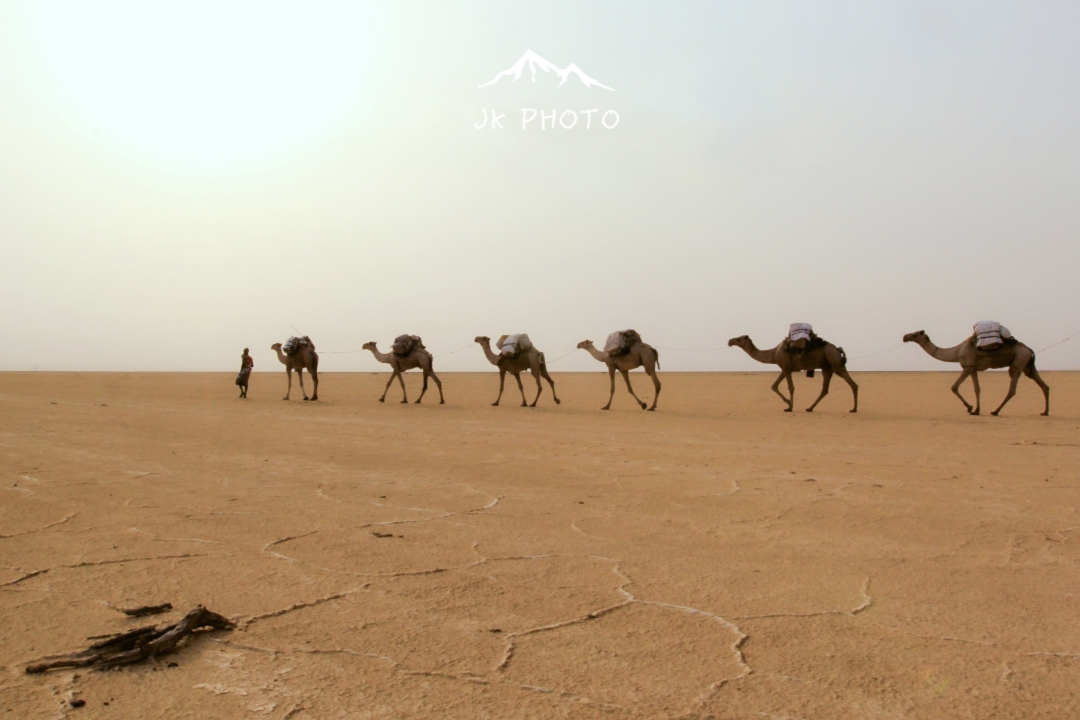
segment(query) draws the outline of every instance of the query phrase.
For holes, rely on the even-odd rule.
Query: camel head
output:
[[[478,336],[474,338],[474,342],[481,344],[490,344],[490,338],[486,336]]]
[[[370,341],[362,345],[362,350],[376,350],[376,342]]]
[[[752,343],[748,335],[745,335],[730,339],[728,342],[729,347],[733,346],[737,346],[745,349],[746,348],[752,345]]]
[[[270,349],[277,351],[278,351],[282,348],[282,344],[280,343],[276,343],[272,345]]]
[[[577,344],[577,349],[585,349],[593,345],[593,341],[589,340],[585,340]]]
[[[928,341],[929,339],[925,331],[921,330],[904,335],[903,342],[915,342]]]

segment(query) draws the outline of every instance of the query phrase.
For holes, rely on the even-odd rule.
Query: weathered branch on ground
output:
[[[173,652],[179,643],[196,631],[204,628],[230,630],[235,627],[235,623],[199,605],[176,624],[159,629],[155,626],[147,626],[109,637],[94,643],[84,650],[68,654],[43,658],[41,662],[27,666],[26,672],[31,674],[42,673],[52,669],[82,667],[92,667],[98,669],[108,669],[134,663]]]
[[[160,605],[148,606],[144,606],[130,609],[120,608],[120,611],[131,617],[140,617],[164,613],[174,609],[170,603],[164,603]]]

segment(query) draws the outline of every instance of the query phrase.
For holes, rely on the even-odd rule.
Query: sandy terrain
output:
[[[545,392],[537,409],[492,406],[497,374],[445,374],[447,405],[377,403],[387,374],[325,374],[319,403],[283,402],[284,373],[255,373],[249,401],[236,400],[231,374],[0,374],[0,717],[219,718],[665,718],[1060,718],[1080,716],[1080,374],[1048,372],[1053,416],[1040,418],[1041,394],[1026,378],[1004,417],[968,417],[948,389],[956,374],[854,374],[862,388],[861,411],[850,416],[850,392],[840,382],[815,413],[783,413],[766,374],[666,374],[658,413],[638,411],[620,387],[612,412],[604,413],[606,375],[556,374],[561,407]],[[239,621],[240,630],[200,635],[165,662],[105,673],[61,671],[28,677],[23,666],[39,656],[81,648],[88,637],[139,626],[113,608],[167,602],[177,609],[157,621],[174,621],[198,602]],[[1006,390],[1004,374],[984,375],[984,403],[993,407]],[[821,380],[797,381],[797,408],[808,406]]]

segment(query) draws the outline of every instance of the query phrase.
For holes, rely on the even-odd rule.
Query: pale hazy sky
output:
[[[436,355],[468,345],[474,336],[526,331],[552,361],[586,338],[599,342],[612,330],[631,326],[662,351],[663,369],[765,369],[725,342],[747,332],[762,346],[776,344],[792,321],[812,322],[821,335],[847,348],[852,370],[945,368],[912,345],[869,357],[920,328],[942,345],[959,343],[978,319],[998,319],[1037,351],[1080,329],[1080,4],[1073,2],[567,2],[205,3],[0,2],[0,306],[4,315],[0,370],[235,370],[244,345],[258,352],[300,330],[317,342],[323,370],[384,370],[368,353],[329,354],[415,332]],[[478,88],[530,50],[562,68],[572,63],[614,92],[544,75]],[[600,111],[571,129],[521,125],[523,108]],[[1080,368],[1080,337],[1038,356],[1041,368]],[[476,346],[437,360],[439,370],[490,369]],[[552,366],[553,371],[602,368],[580,350]],[[476,128],[483,107],[504,114],[504,129]],[[279,369],[271,353],[263,353],[255,369]],[[605,130],[598,121],[611,108],[619,125]]]

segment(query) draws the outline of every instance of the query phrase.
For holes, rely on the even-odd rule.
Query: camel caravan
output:
[[[903,336],[903,342],[916,342],[931,356],[941,361],[959,363],[963,372],[951,388],[971,415],[981,414],[981,394],[978,371],[1008,368],[1011,381],[1007,396],[991,414],[997,416],[1015,394],[1020,375],[1028,375],[1042,390],[1045,401],[1043,416],[1049,415],[1049,388],[1035,368],[1035,351],[1017,340],[1002,324],[985,320],[975,324],[972,335],[952,348],[938,348],[922,330]],[[809,323],[790,324],[787,337],[771,349],[758,349],[747,334],[728,340],[728,347],[739,347],[757,362],[779,366],[780,372],[771,388],[785,403],[784,413],[794,411],[794,373],[805,372],[811,379],[819,369],[822,374],[821,392],[805,412],[812,412],[829,392],[833,375],[837,375],[849,385],[854,399],[850,413],[857,413],[859,387],[847,371],[848,359],[844,349],[818,336]],[[662,386],[657,374],[660,366],[658,350],[643,341],[639,332],[629,329],[610,333],[601,352],[589,339],[576,345],[607,366],[610,383],[608,403],[600,409],[609,410],[615,394],[615,371],[622,375],[628,392],[642,410],[655,411]],[[555,404],[560,404],[544,353],[536,348],[526,333],[500,336],[493,351],[489,336],[475,337],[489,362],[499,369],[499,394],[491,406],[499,406],[504,391],[506,373],[512,374],[518,385],[522,407],[535,407],[543,392],[542,380],[548,381]],[[433,370],[433,357],[418,335],[400,335],[394,340],[389,353],[380,352],[374,340],[363,345],[378,361],[390,365],[392,372],[379,402],[383,401],[396,378],[402,390],[402,403],[409,403],[402,374],[413,369],[421,369],[424,383],[415,404],[420,404],[432,379],[439,391],[439,404],[445,404],[442,383]],[[293,369],[297,375],[304,401],[309,401],[301,374],[307,369],[313,384],[312,402],[318,400],[318,355],[309,336],[294,337],[271,346],[286,369],[288,384],[284,400],[290,399]],[[641,367],[653,382],[654,392],[651,406],[636,396],[628,372]],[[246,398],[253,362],[245,347],[237,382],[241,399]],[[530,371],[536,383],[536,396],[528,403],[520,373]],[[976,393],[974,407],[960,394],[960,385],[970,376]],[[788,390],[786,397],[779,387],[785,382]]]

